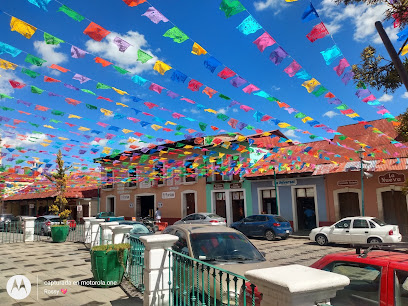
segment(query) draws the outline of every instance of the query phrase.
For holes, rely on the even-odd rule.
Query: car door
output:
[[[239,229],[244,235],[249,236],[253,235],[254,230],[255,216],[250,216],[248,217],[243,219],[243,221]]]
[[[408,268],[406,264],[402,265],[398,263],[390,263],[389,268],[388,287],[387,292],[389,292],[388,297],[388,304],[386,305],[390,305],[401,306],[408,305]]]
[[[264,236],[265,232],[268,227],[268,217],[265,215],[256,215],[255,218],[255,222],[253,222],[252,227],[253,232],[252,235],[255,236]]]
[[[350,232],[351,219],[343,219],[338,222],[332,226],[331,226],[328,234],[329,242],[338,243],[350,243],[350,239],[349,230]]]
[[[370,230],[369,225],[366,219],[360,219],[358,218],[353,220],[351,228],[349,229],[350,239],[350,243],[367,243],[367,239],[370,233]]]

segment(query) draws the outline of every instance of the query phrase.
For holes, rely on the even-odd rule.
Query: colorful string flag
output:
[[[59,6],[58,12],[62,12],[64,13],[71,18],[76,21],[81,22],[81,21],[86,18],[84,17],[78,13],[68,7],[64,5],[63,4],[60,8]]]
[[[203,55],[207,54],[207,51],[197,43],[195,42],[194,42],[191,53],[192,53],[196,55]]]
[[[18,66],[15,64],[5,60],[1,59],[0,60],[0,68],[1,68],[5,70],[15,70]]]
[[[27,1],[36,6],[39,8],[44,9],[42,10],[47,11],[47,6],[51,0],[27,0]]]
[[[215,93],[216,95],[217,91],[209,87],[205,87],[205,88],[202,92],[208,95],[210,99],[211,98],[212,98]]]
[[[271,52],[270,56],[270,60],[276,65],[279,65],[283,60],[285,58],[289,55],[288,54],[283,48],[279,46],[275,50]]]
[[[147,1],[148,0],[123,0],[128,6],[133,7],[134,7]]]
[[[408,28],[405,28],[405,29],[398,33],[397,34],[398,37],[397,41],[403,41],[407,39],[408,37]]]
[[[113,68],[118,72],[121,74],[126,74],[131,72],[127,70],[122,68],[115,65],[113,65]]]
[[[227,67],[226,67],[216,75],[223,79],[226,79],[232,77],[236,75],[236,73]]]
[[[46,62],[47,61],[40,58],[34,56],[30,54],[27,54],[26,59],[25,57],[25,62],[35,65],[39,67],[43,65],[42,64]]]
[[[143,86],[147,81],[147,80],[137,75],[135,75],[132,77],[132,81],[137,84],[141,86]]]
[[[307,81],[306,81],[301,85],[307,89],[308,93],[311,93],[319,84],[320,86],[320,81],[319,83],[316,79],[312,78],[311,80]]]
[[[90,80],[91,79],[87,77],[76,73],[73,78],[75,80],[77,80],[82,84]]]
[[[62,67],[55,64],[51,64],[53,65],[49,66],[49,68],[57,70],[61,72],[65,73],[70,70],[67,69]]]
[[[100,64],[104,67],[106,67],[110,65],[112,65],[112,63],[106,60],[99,57],[95,57],[97,58],[94,58],[95,63],[99,63]]]
[[[37,94],[43,94],[41,93],[45,91],[35,86],[31,86],[31,92]]]
[[[174,42],[178,43],[182,43],[188,39],[190,38],[178,28],[177,27],[173,27],[165,32],[164,37],[168,37],[172,39],[173,39]]]
[[[315,19],[319,17],[318,13],[317,12],[313,6],[311,2],[309,5],[303,13],[302,16],[302,22],[307,22]]]
[[[61,43],[64,43],[64,41],[56,37],[45,32],[44,33],[44,41],[47,43],[45,44],[58,45]]]
[[[255,91],[258,91],[259,89],[258,87],[252,84],[247,85],[245,88],[242,89],[245,93],[250,94]]]
[[[164,75],[167,71],[172,69],[172,67],[163,62],[158,60],[155,64],[153,68],[154,70],[158,72],[162,75]]]
[[[301,68],[301,67],[294,59],[291,64],[283,70],[290,76],[288,77],[293,77]]]
[[[211,56],[212,57],[207,58],[204,62],[204,66],[213,73],[218,66],[222,65],[222,63],[218,61],[218,60]]]
[[[8,44],[1,42],[0,43],[0,54],[7,53],[14,57],[15,57],[21,53],[22,52],[21,50],[14,47]]]
[[[330,65],[336,58],[342,56],[342,52],[341,51],[336,44],[334,46],[325,50],[320,52],[322,55],[326,63],[326,65]]]
[[[160,94],[161,94],[161,93],[164,88],[164,87],[161,86],[157,84],[153,83],[152,82],[149,88],[149,90],[154,91]]]
[[[349,71],[347,72],[343,75],[341,82],[342,81],[346,86],[350,80],[354,77],[354,73],[351,71]]]
[[[156,9],[153,7],[149,7],[147,10],[142,16],[145,16],[150,19],[153,23],[157,24],[161,21],[164,22],[168,22],[169,20],[162,14]]]
[[[408,44],[406,45],[405,45],[403,49],[401,51],[401,55],[406,55],[404,54],[408,53]]]
[[[245,7],[237,0],[222,0],[219,9],[224,12],[226,17],[228,18],[239,13],[243,11],[245,11]]]
[[[149,60],[153,58],[154,57],[145,52],[140,49],[139,49],[137,53],[138,58],[136,59],[139,61],[143,63],[143,64],[147,62]]]
[[[188,76],[183,73],[177,70],[173,70],[173,75],[172,73],[171,79],[172,81],[177,82],[184,83],[186,81],[187,77]]]
[[[249,83],[246,80],[239,76],[236,76],[236,77],[230,80],[231,85],[237,88],[238,88],[247,83]]]
[[[310,33],[305,36],[312,42],[312,43],[317,40],[323,38],[327,35],[329,34],[329,33],[325,26],[323,22],[321,22],[313,27]]]
[[[121,38],[119,37],[114,37],[116,38],[112,41],[118,46],[120,52],[125,52],[131,44],[127,42]]]
[[[37,28],[17,18],[13,17],[12,16],[10,23],[11,31],[15,31],[19,33],[28,39],[30,39],[35,32],[36,32]]]
[[[311,76],[304,70],[302,70],[295,74],[295,75],[297,78],[306,80],[311,78]]]
[[[84,58],[85,56],[88,52],[85,51],[77,47],[72,45],[71,48],[71,54],[72,58]]]
[[[18,82],[19,81],[9,80],[9,82],[12,87],[12,88],[16,89],[14,88],[20,89],[24,88],[26,85],[26,84]]]
[[[276,43],[276,41],[266,32],[265,32],[260,36],[253,42],[262,53],[267,47],[272,45]]]
[[[237,26],[237,29],[242,33],[245,35],[248,35],[256,32],[263,27],[250,15],[247,18],[242,21],[240,25]]]
[[[21,72],[31,77],[31,78],[35,78],[40,75],[40,73],[24,68],[22,68]]]
[[[44,76],[44,82],[48,82],[52,83],[53,82],[60,82],[62,81],[46,76]]]
[[[92,21],[84,31],[83,33],[91,38],[96,41],[100,41],[108,35],[111,32],[107,30],[93,22]]]
[[[346,67],[349,67],[350,65],[346,59],[344,58],[342,58],[339,63],[338,65],[333,68],[337,75],[340,76],[342,75]]]
[[[114,87],[111,87],[114,91],[121,95],[129,95],[128,92],[118,89]],[[119,104],[123,106],[124,105],[124,107],[128,107],[128,106],[123,104]],[[119,105],[118,102],[117,105]]]
[[[189,81],[188,88],[189,89],[192,91],[199,91],[199,88],[204,85],[203,84],[196,80],[193,79]]]

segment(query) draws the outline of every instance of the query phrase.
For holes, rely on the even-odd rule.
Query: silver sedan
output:
[[[174,224],[200,224],[217,225],[221,225],[226,226],[226,219],[213,213],[204,212],[202,213],[197,213],[191,214],[180,220],[175,222]]]

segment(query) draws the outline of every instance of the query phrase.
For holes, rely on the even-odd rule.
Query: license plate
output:
[[[286,230],[286,233],[289,233],[289,230]]]

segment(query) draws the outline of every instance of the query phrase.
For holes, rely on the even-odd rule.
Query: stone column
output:
[[[179,238],[177,236],[166,234],[154,235],[142,236],[139,238],[143,243],[145,247],[144,257],[145,263],[144,276],[144,284],[145,288],[143,300],[143,306],[165,306],[169,305],[170,298],[169,294],[169,261],[167,249],[171,247]],[[172,279],[171,274],[170,279]]]
[[[257,286],[257,290],[263,294],[260,306],[311,306],[320,303],[329,303],[331,298],[335,296],[337,291],[342,289],[350,283],[349,277],[338,274],[308,267],[299,265],[288,265],[284,266],[262,269],[250,270],[245,273],[245,277],[249,279],[251,283]]]
[[[91,225],[90,221],[92,220],[96,220],[96,218],[94,217],[84,217],[84,232],[85,238],[84,242],[87,244],[90,244],[91,242]]]
[[[23,241],[26,242],[32,242],[34,241],[34,237],[35,231],[34,233],[35,227],[35,223],[36,217],[23,217],[24,224],[23,235]]]
[[[125,243],[129,243],[129,239],[125,237],[126,234],[130,232],[130,231],[133,227],[130,225],[121,225],[117,226],[111,226],[112,234],[112,243],[115,244]]]
[[[99,225],[101,229],[101,243],[104,245],[113,243],[112,242],[112,230],[108,227],[113,226],[118,226],[119,224],[119,222],[104,222]]]
[[[99,226],[102,222],[103,224],[105,220],[101,219],[92,219],[91,221],[90,219],[91,229],[91,247],[96,246],[100,244],[100,228]]]

